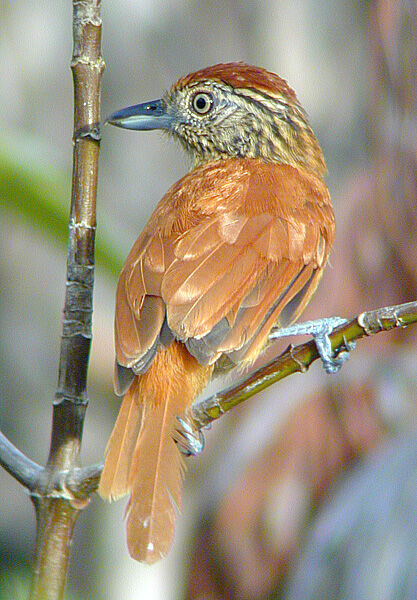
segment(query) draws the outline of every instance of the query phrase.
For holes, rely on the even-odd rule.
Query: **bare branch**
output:
[[[71,65],[74,83],[74,140],[73,174],[67,269],[66,293],[63,319],[58,384],[54,409],[52,438],[48,466],[57,465],[58,469],[74,467],[79,453],[84,418],[87,405],[86,386],[88,363],[92,332],[93,288],[94,280],[94,253],[98,164],[100,133],[100,90],[104,63],[101,53],[101,31],[100,0],[77,1],[73,0],[73,38],[74,44]]]
[[[103,467],[103,463],[98,464],[82,468],[74,469],[66,473],[64,481],[65,488],[72,494],[73,501],[84,501],[88,500],[92,493],[97,490],[99,483],[101,474]]]
[[[29,490],[33,490],[36,486],[38,482],[43,469],[40,465],[32,461],[16,448],[0,430],[0,463],[8,473]]]
[[[290,346],[288,350],[238,383],[200,402],[193,407],[193,417],[196,427],[200,429],[218,418],[242,402],[275,383],[296,372],[306,372],[309,366],[319,357],[314,340],[296,347]],[[364,312],[357,317],[335,330],[330,336],[333,351],[337,353],[348,349],[349,342],[397,327],[405,327],[417,321],[417,302],[411,302],[405,304],[381,308],[376,310]]]
[[[66,471],[59,471],[51,476],[48,481],[48,489],[44,495],[50,498],[59,498],[69,500],[73,505],[80,501],[86,501],[98,486],[103,464],[99,464],[81,468],[76,468]],[[46,477],[45,469],[31,460],[12,444],[8,438],[0,430],[0,465],[16,480],[36,496]]]
[[[197,428],[201,429],[242,402],[277,382],[294,373],[307,371],[311,363],[319,358],[314,341],[295,346],[291,345],[285,352],[238,383],[200,402],[193,407],[193,419]],[[332,349],[337,353],[346,349],[350,342],[398,327],[405,327],[417,322],[417,301],[404,304],[364,312],[344,325],[338,328],[329,336],[332,344]],[[50,482],[50,491],[52,496],[69,499],[73,503],[87,501],[90,495],[97,489],[103,465],[98,464],[92,466],[56,472]],[[0,462],[13,477],[31,489],[32,482],[38,480],[41,468],[23,455],[0,433]],[[19,474],[21,468],[24,474]]]
[[[31,494],[37,516],[37,535],[31,594],[31,600],[59,600],[63,599],[69,561],[69,555],[75,523],[80,509],[85,508],[89,498],[78,501],[66,486],[66,481],[75,478],[78,466],[84,419],[88,402],[86,392],[87,372],[92,333],[92,323],[97,181],[100,132],[100,101],[101,81],[104,63],[101,53],[101,27],[100,0],[73,0],[73,53],[71,65],[74,82],[74,134],[73,173],[65,300],[60,353],[58,384],[53,407],[52,434],[48,462]],[[85,487],[85,483],[79,484],[80,491]],[[89,468],[84,479],[89,480]]]
[[[311,363],[320,358],[313,340],[295,347],[291,345],[285,352],[238,383],[194,405],[193,410],[193,419],[197,428],[201,429],[242,402],[277,382],[294,373],[307,371]],[[405,327],[417,322],[417,302],[411,302],[405,304],[381,308],[376,310],[364,312],[344,325],[338,328],[329,336],[332,344],[332,348],[337,354],[347,348],[350,343],[365,336],[369,336],[398,327]],[[74,470],[63,473],[66,488],[71,491],[73,497],[82,500],[97,489],[103,464]]]

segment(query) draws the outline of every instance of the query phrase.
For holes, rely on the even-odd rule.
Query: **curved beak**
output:
[[[107,118],[105,122],[121,128],[136,130],[170,129],[173,117],[168,114],[166,104],[162,98],[151,102],[147,102],[122,109],[113,113]]]

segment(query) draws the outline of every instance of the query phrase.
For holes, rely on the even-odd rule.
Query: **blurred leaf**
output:
[[[0,600],[7,600],[11,598],[18,600],[23,600],[27,599],[30,582],[30,574],[28,570],[20,569],[5,568],[2,565],[2,576],[0,580]]]
[[[27,600],[29,588],[30,590],[31,573],[29,569],[0,565],[0,570],[1,574],[0,581],[0,600]],[[81,600],[81,597],[68,591],[65,595],[66,600]]]
[[[36,229],[47,237],[53,238],[58,244],[66,246],[68,239],[68,222],[71,191],[71,183],[69,175],[53,167],[50,160],[35,141],[27,139],[6,138],[3,134],[0,138],[0,205]],[[117,276],[123,263],[123,258],[115,243],[106,231],[105,226],[101,226],[97,233],[96,248],[96,264],[112,276]]]

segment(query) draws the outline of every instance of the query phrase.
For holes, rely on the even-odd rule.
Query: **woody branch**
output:
[[[73,173],[67,265],[66,289],[61,342],[58,384],[54,402],[51,441],[48,461],[44,469],[18,451],[0,431],[0,462],[11,475],[28,488],[36,511],[37,535],[31,594],[31,599],[56,600],[63,598],[68,568],[69,552],[75,523],[80,509],[86,505],[88,494],[84,494],[82,502],[66,486],[67,482],[78,482],[73,486],[82,491],[84,484],[77,477],[84,419],[87,406],[86,385],[88,362],[91,341],[92,307],[94,272],[94,242],[95,238],[97,178],[100,131],[100,91],[104,62],[101,56],[101,29],[100,0],[73,0],[73,55],[71,65],[74,82],[74,134]],[[91,471],[90,467],[83,471],[83,481]]]
[[[277,382],[297,372],[305,372],[319,356],[314,341],[295,346],[291,346],[282,354],[229,388],[201,401],[194,405],[192,417],[197,428],[201,429],[244,401]],[[373,336],[377,333],[399,327],[404,328],[417,322],[417,301],[399,305],[386,307],[364,312],[337,329],[329,336],[333,350],[337,353],[346,349],[349,344],[363,337]],[[57,490],[66,489],[73,499],[81,501],[86,500],[97,489],[102,469],[102,463],[83,468],[76,468],[63,472],[56,472],[52,484]],[[13,476],[30,489],[32,478],[37,476],[39,467],[21,454],[5,437],[0,434],[0,462]]]

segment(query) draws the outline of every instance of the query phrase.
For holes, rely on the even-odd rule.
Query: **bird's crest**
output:
[[[270,72],[263,68],[257,67],[240,62],[231,62],[227,63],[218,64],[204,68],[181,78],[173,85],[172,91],[181,89],[195,83],[211,80],[222,82],[236,89],[242,89],[247,88],[265,92],[272,97],[277,97],[284,95],[291,99],[294,103],[299,104],[298,100],[294,91],[287,83],[286,81],[274,73]]]

